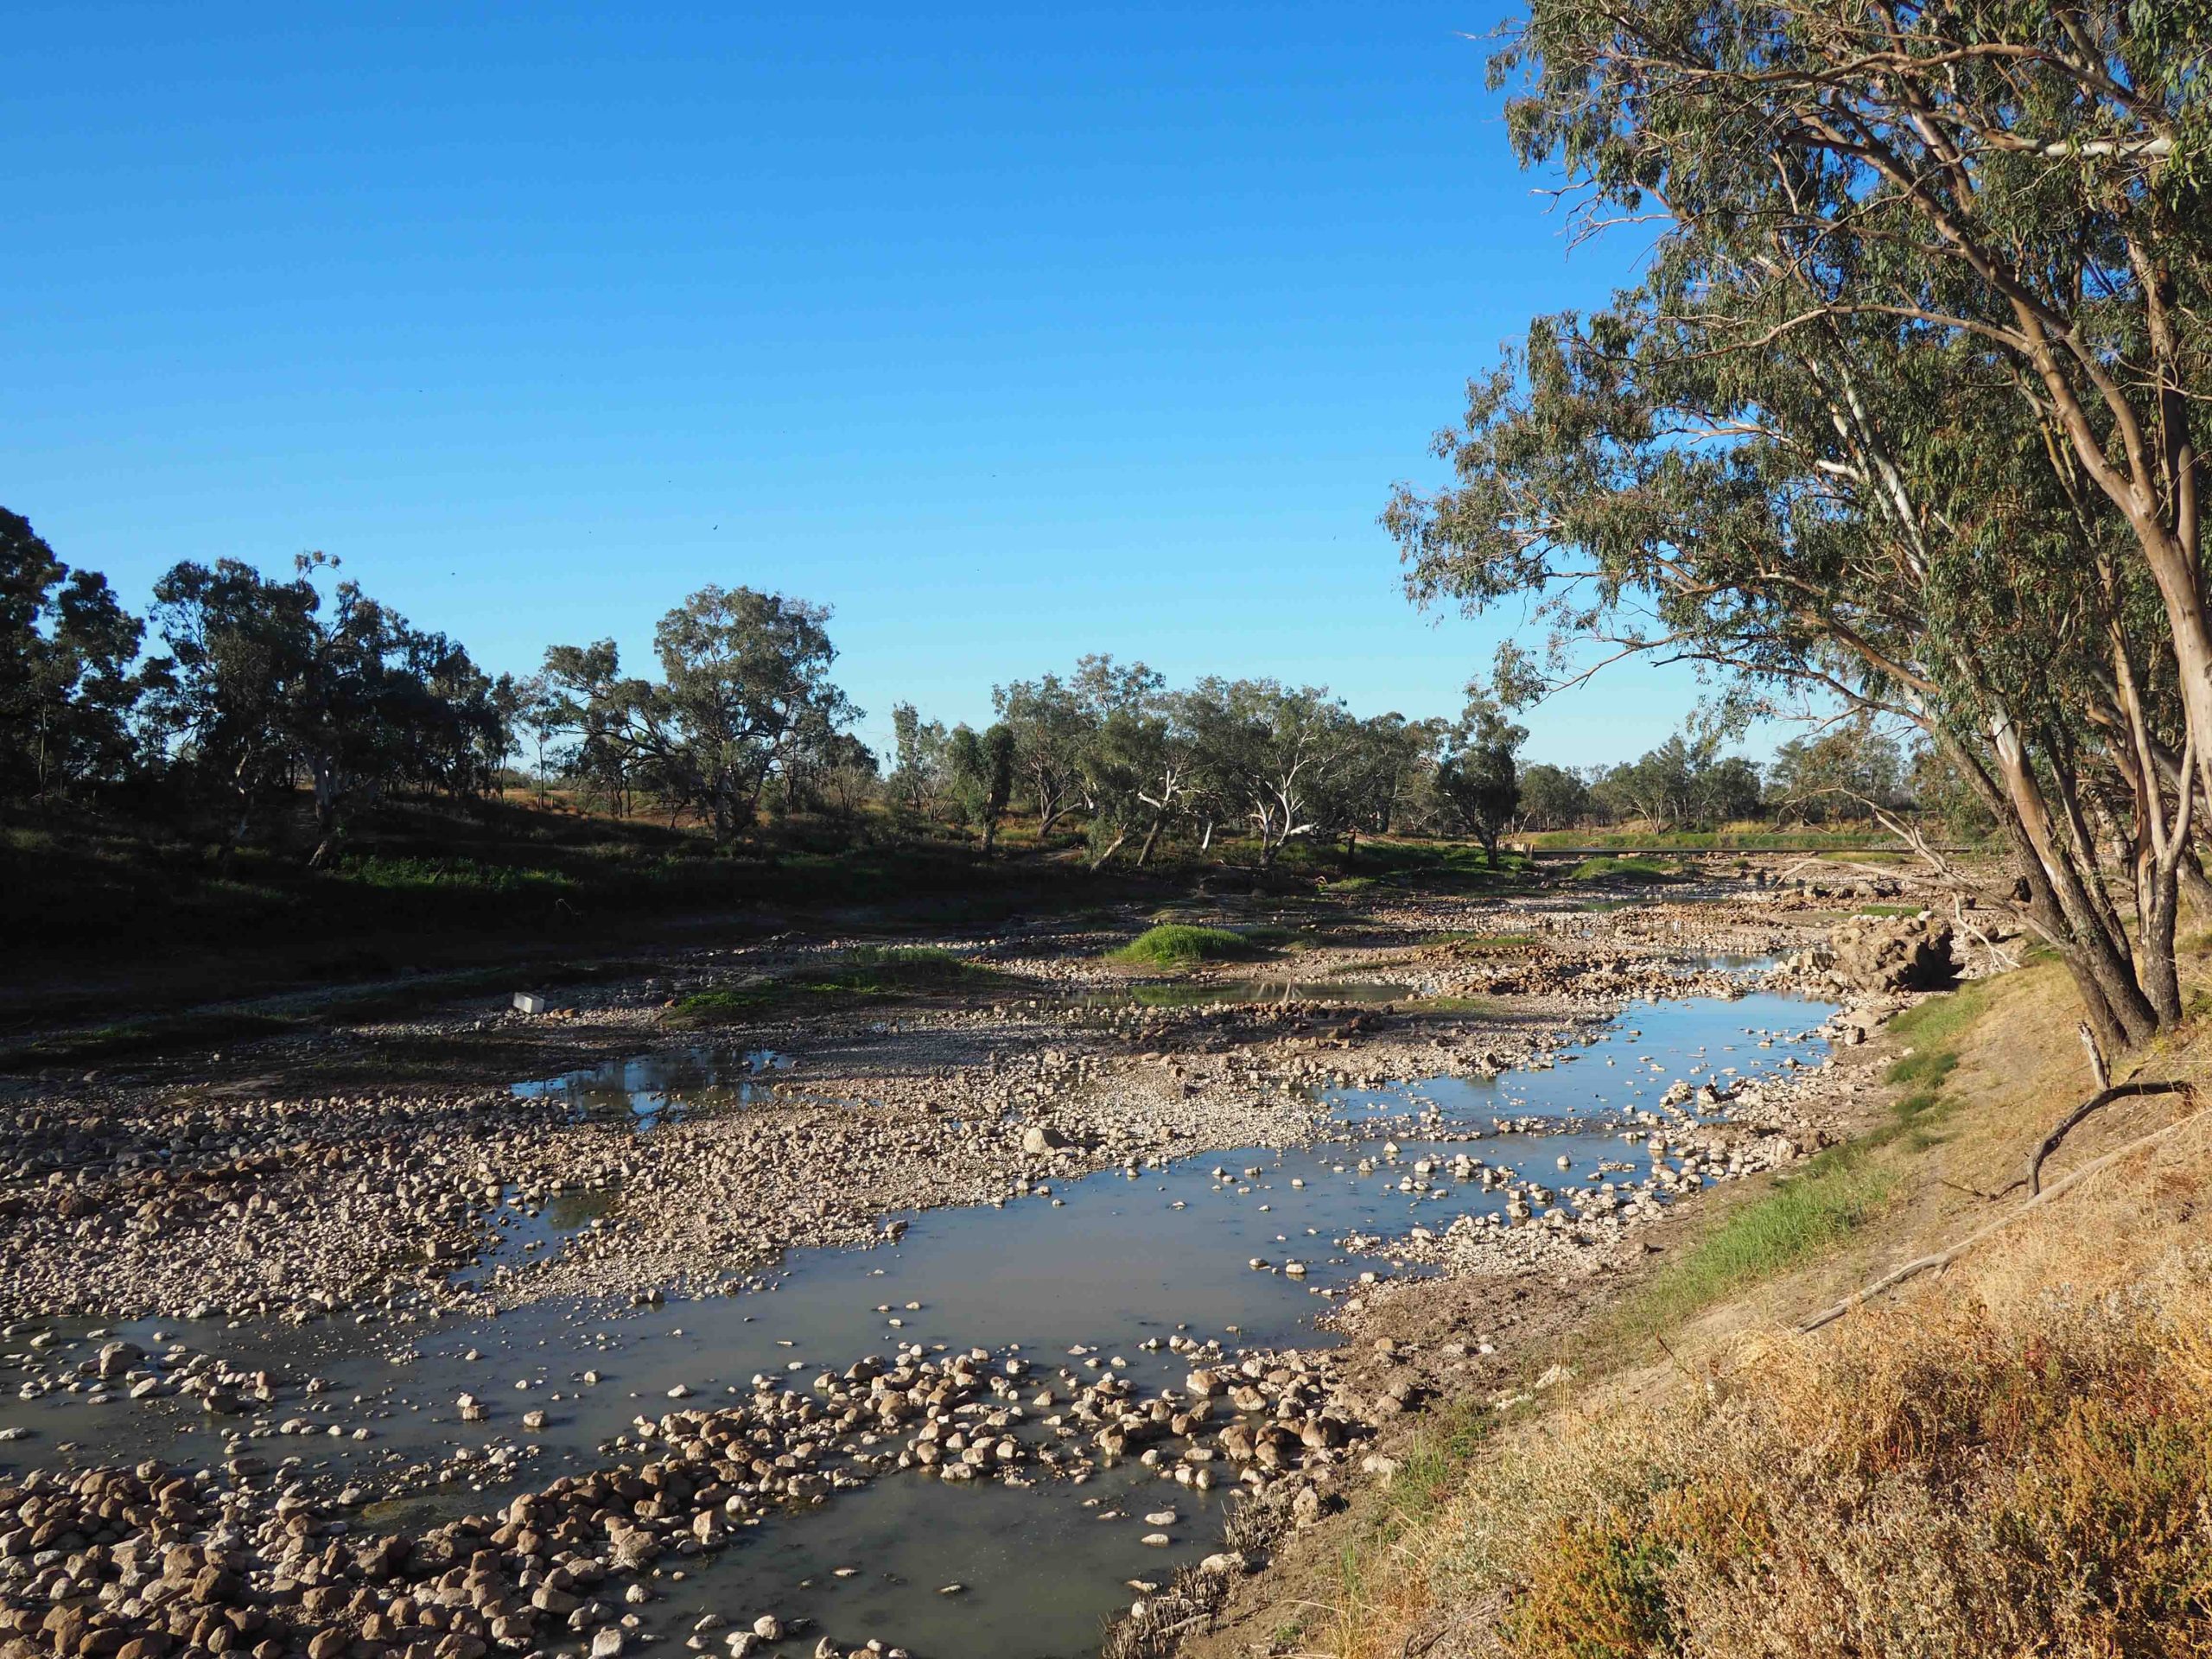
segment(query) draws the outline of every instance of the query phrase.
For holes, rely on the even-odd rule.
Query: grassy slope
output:
[[[2030,1144],[2090,1088],[2063,977],[2046,963],[1924,1005],[1891,1027],[1897,1104],[1879,1128],[1778,1181],[1714,1196],[1701,1238],[1560,1355],[1575,1377],[1510,1414],[1465,1406],[1426,1430],[1393,1484],[1391,1505],[1346,1555],[1338,1595],[1301,1623],[1300,1645],[1345,1656],[1498,1652],[1556,1659],[1705,1655],[2202,1653],[2212,1636],[2212,1277],[2199,1236],[2212,1132],[2198,1122],[2072,1192],[1954,1264],[1808,1338],[1789,1326],[1897,1262],[1947,1243],[2020,1202],[1979,1198],[2012,1181]],[[2176,1118],[2183,1109],[2155,1100],[2113,1109],[2069,1140],[2053,1175]],[[2137,1059],[2144,1076],[2212,1075],[2210,1034]]]

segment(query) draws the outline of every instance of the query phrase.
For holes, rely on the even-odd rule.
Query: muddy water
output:
[[[1554,1185],[1579,1181],[1605,1160],[1641,1180],[1649,1154],[1612,1127],[1618,1113],[1654,1106],[1670,1083],[1753,1077],[1817,1052],[1803,1033],[1827,1011],[1797,999],[1759,995],[1637,1005],[1552,1067],[1331,1096],[1338,1139],[1301,1147],[1212,1150],[1160,1171],[1095,1173],[1004,1205],[915,1213],[902,1240],[868,1250],[804,1250],[732,1295],[640,1309],[544,1304],[493,1319],[253,1330],[149,1321],[121,1331],[158,1351],[154,1333],[328,1388],[311,1395],[289,1386],[255,1425],[253,1448],[284,1478],[403,1485],[421,1496],[367,1517],[373,1523],[476,1510],[565,1471],[616,1460],[601,1444],[668,1408],[679,1384],[700,1408],[767,1373],[802,1389],[818,1370],[910,1343],[1020,1353],[1044,1371],[1120,1367],[1142,1389],[1179,1385],[1189,1362],[1140,1344],[1180,1332],[1236,1348],[1325,1342],[1313,1319],[1389,1262],[1346,1255],[1333,1241],[1351,1231],[1392,1235],[1501,1208],[1505,1198],[1471,1185],[1410,1194],[1397,1185],[1416,1158],[1461,1151]],[[1093,1651],[1103,1620],[1147,1581],[1214,1547],[1217,1501],[1129,1464],[1078,1483],[1044,1479],[1027,1490],[889,1474],[814,1511],[765,1521],[737,1547],[660,1579],[652,1627],[674,1640],[702,1612],[809,1618],[848,1649],[873,1636],[923,1654],[1031,1656]],[[0,1467],[160,1454],[205,1466],[221,1460],[229,1434],[169,1399],[99,1404],[62,1392],[0,1410],[35,1438],[0,1446]],[[525,1086],[565,1092],[583,1109],[632,1112],[644,1135],[669,1113],[740,1108],[775,1065],[774,1056],[699,1052]],[[498,1259],[553,1250],[591,1217],[582,1200],[512,1217]],[[1166,1551],[1139,1543],[1159,1509],[1176,1511]],[[464,1389],[487,1402],[489,1421],[461,1424],[454,1402]],[[546,1412],[543,1432],[521,1430],[523,1412]],[[82,1324],[56,1334],[89,1343]],[[313,1433],[274,1432],[289,1419]]]

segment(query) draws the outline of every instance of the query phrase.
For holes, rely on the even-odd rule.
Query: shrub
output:
[[[1154,925],[1112,954],[1116,960],[1157,967],[1179,967],[1208,961],[1244,959],[1258,954],[1262,945],[1246,935],[1220,928],[1177,924]]]

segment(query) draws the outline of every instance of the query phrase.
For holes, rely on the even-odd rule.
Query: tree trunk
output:
[[[1154,849],[1164,821],[1162,816],[1155,816],[1146,834],[1135,861],[1137,868],[1145,868]]]
[[[2212,881],[2208,880],[2193,846],[2183,850],[2177,869],[2179,887],[2190,912],[2200,919],[2212,919]]]

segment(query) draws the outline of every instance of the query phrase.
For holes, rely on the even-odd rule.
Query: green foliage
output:
[[[528,892],[575,893],[581,886],[576,876],[556,869],[491,864],[466,857],[361,855],[341,858],[335,873],[340,878],[372,888],[392,891],[511,894]]]
[[[643,788],[673,807],[699,810],[723,846],[753,828],[770,779],[828,759],[849,766],[849,755],[836,755],[844,728],[861,715],[828,676],[836,654],[826,632],[829,608],[778,594],[709,585],[664,615],[656,629],[655,649],[663,677],[657,682],[622,676],[614,643],[549,648],[543,678],[547,724],[571,734],[573,766],[616,793]]]
[[[115,784],[128,777],[138,755],[129,717],[148,680],[131,667],[143,638],[143,626],[123,611],[103,575],[67,569],[23,518],[0,508],[0,798],[40,798]]]
[[[1154,967],[1184,967],[1204,962],[1246,959],[1259,954],[1263,947],[1249,935],[1221,928],[1179,924],[1165,924],[1154,926],[1110,954],[1117,961]]]
[[[1535,935],[1522,933],[1496,933],[1475,931],[1440,931],[1423,937],[1423,944],[1451,946],[1455,954],[1511,954],[1535,948],[1539,942]]]
[[[1905,759],[1901,744],[1864,715],[1814,736],[1793,739],[1778,747],[1766,779],[1769,796],[1783,822],[1816,824],[1872,821],[1875,807],[1894,811],[1904,804]]]
[[[1402,486],[1386,513],[1417,600],[1474,610],[1529,605],[1547,645],[1540,661],[1509,640],[1497,677],[1522,699],[1580,679],[1589,662],[1640,653],[1711,668],[1719,687],[1707,736],[1782,704],[1841,705],[1869,734],[1904,728],[2016,848],[2037,931],[2070,957],[2090,1020],[2111,1047],[2146,1041],[2179,1010],[2159,938],[2131,950],[2094,919],[2118,911],[2096,849],[2070,842],[2113,801],[2148,842],[2186,813],[2188,754],[2212,778],[2212,699],[2177,692],[2212,680],[2212,632],[2200,601],[2201,495],[2182,480],[2202,439],[2145,441],[2199,423],[2212,278],[2204,181],[2212,172],[2212,85],[2203,73],[2203,5],[1776,7],[1707,0],[1623,9],[1582,0],[1536,0],[1492,65],[1523,163],[1559,169],[1588,226],[1657,221],[1642,279],[1596,313],[1536,318],[1520,348],[1470,385],[1465,416],[1438,440],[1454,481],[1433,493]],[[1688,753],[1661,751],[1607,779],[1637,812],[1663,823],[1678,814]],[[1889,754],[1820,755],[1809,746],[1785,757],[1790,772],[1891,785]],[[2164,931],[2173,914],[2171,860],[2158,864],[2142,906],[2147,930]]]
[[[1582,861],[1571,874],[1571,880],[1584,882],[1613,880],[1644,884],[1665,882],[1680,879],[1679,874],[1646,858],[1600,855]]]
[[[1588,785],[1575,773],[1556,765],[1536,763],[1522,768],[1519,778],[1521,823],[1526,828],[1539,830],[1560,829],[1583,822],[1593,810]]]
[[[1478,841],[1494,866],[1499,836],[1519,810],[1521,798],[1517,752],[1528,735],[1526,728],[1506,719],[1497,704],[1478,686],[1470,686],[1470,696],[1461,720],[1449,733],[1432,783],[1446,830]]]
[[[1503,1012],[1503,1006],[1495,1000],[1471,996],[1433,995],[1410,999],[1404,1005],[1408,1012],[1433,1015],[1460,1015],[1479,1017],[1497,1017]]]
[[[155,584],[154,623],[170,654],[149,668],[151,718],[176,747],[179,766],[208,787],[227,792],[240,816],[238,826],[298,772],[310,785],[319,840],[309,863],[327,860],[355,804],[407,784],[464,796],[488,791],[512,743],[514,688],[482,674],[454,640],[418,630],[349,580],[335,583],[327,607],[312,577],[339,563],[318,553],[301,556],[292,582],[273,582],[238,560],[178,563]]]
[[[1812,1258],[1878,1213],[1897,1183],[1894,1172],[1869,1164],[1864,1148],[1849,1144],[1824,1150],[1794,1173],[1779,1178],[1770,1192],[1732,1211],[1725,1221],[1628,1298],[1612,1320],[1625,1331],[1642,1335],[1669,1329],[1722,1297]]]

